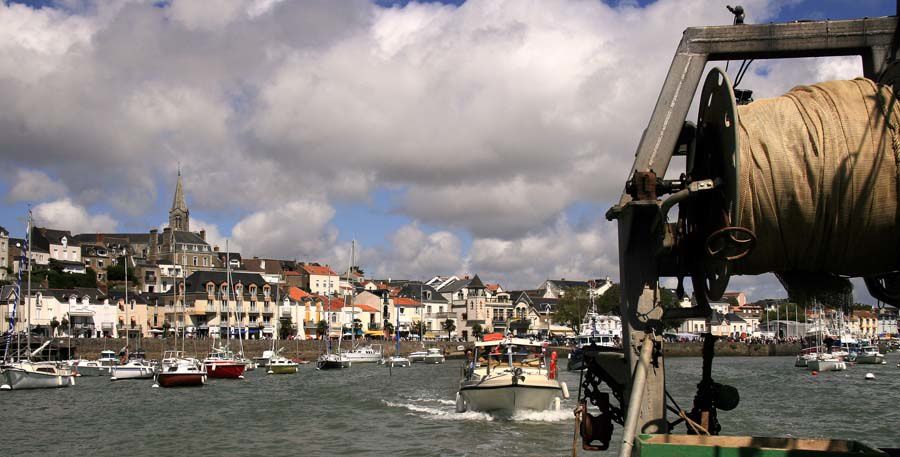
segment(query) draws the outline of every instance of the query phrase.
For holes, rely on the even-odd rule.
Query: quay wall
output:
[[[718,341],[716,345],[716,357],[741,356],[794,356],[802,349],[799,343],[764,344],[750,344],[735,342]],[[102,350],[108,349],[118,352],[125,344],[124,339],[72,339],[72,345],[76,356],[82,358],[97,358]],[[313,361],[323,350],[323,342],[318,340],[289,341],[281,340],[278,346],[284,348],[283,354],[289,357],[299,357]],[[665,343],[664,352],[666,357],[698,357],[702,355],[702,342]],[[173,349],[174,340],[170,339],[143,339],[142,346],[149,358],[158,359],[166,349]],[[211,345],[216,344],[221,340],[203,339],[187,339],[184,345],[186,354],[203,358],[209,351]],[[271,348],[271,341],[261,340],[244,341],[244,352],[249,357],[261,356],[264,351]],[[464,344],[470,348],[472,343],[444,342],[428,342],[427,347],[440,347],[449,358],[462,357],[463,353],[457,351],[457,347]],[[423,349],[420,343],[411,341],[402,341],[401,352],[407,353]],[[570,349],[566,347],[552,347],[561,357],[565,357]],[[386,347],[389,354],[393,352],[394,342],[375,342]],[[239,343],[234,339],[230,345],[232,350],[239,349]],[[61,346],[68,345],[67,340],[57,340]],[[342,347],[346,349],[350,348],[350,343],[345,341]],[[132,348],[136,347],[132,342]]]
[[[78,358],[97,359],[102,350],[112,350],[118,352],[126,344],[124,339],[76,339],[71,340],[74,352]],[[284,348],[282,355],[290,358],[299,356],[304,359],[314,361],[324,349],[324,342],[316,340],[305,340],[299,341],[279,340],[278,346]],[[164,351],[174,349],[174,343],[173,338],[167,339],[144,339],[140,345],[150,359],[159,359]],[[212,345],[217,345],[223,340],[203,339],[187,339],[184,343],[184,348],[186,355],[202,358],[209,352]],[[263,351],[270,350],[272,345],[271,340],[244,340],[243,345],[245,355],[249,357],[257,357],[262,355]],[[458,345],[463,343],[429,342],[426,347],[438,347],[444,350],[445,354],[453,355]],[[403,341],[401,345],[401,352],[405,353],[422,350],[421,342]],[[375,341],[374,344],[382,344],[385,348],[387,353],[392,354],[396,343]],[[231,350],[237,351],[241,344],[236,340],[232,340],[229,346]],[[350,342],[345,341],[341,348],[350,349]],[[65,346],[69,343],[64,339],[58,342],[61,346]],[[131,347],[133,351],[137,346],[132,342]],[[178,349],[182,348],[179,340]]]

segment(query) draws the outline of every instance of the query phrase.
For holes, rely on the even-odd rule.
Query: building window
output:
[[[203,257],[203,266],[208,266],[209,260],[207,257]]]
[[[207,289],[208,295],[214,295],[215,288],[213,284],[208,284]]]
[[[103,260],[98,260],[98,266],[102,268],[104,265],[104,264]]]
[[[193,266],[198,266],[198,258],[197,256],[193,256],[192,261]]]

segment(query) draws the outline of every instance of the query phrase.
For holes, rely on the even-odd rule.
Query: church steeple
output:
[[[179,165],[176,188],[174,196],[172,206],[169,212],[169,226],[174,231],[189,231],[189,212],[184,195],[182,178]]]

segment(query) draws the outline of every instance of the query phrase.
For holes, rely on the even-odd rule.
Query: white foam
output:
[[[430,419],[453,420],[468,420],[491,421],[495,419],[488,414],[470,411],[463,413],[457,413],[452,409],[444,409],[407,403],[398,403],[382,400],[383,403],[390,407],[404,408],[412,412],[426,414]],[[451,403],[455,405],[452,401]]]
[[[510,419],[514,421],[550,422],[574,421],[574,416],[572,411],[566,409],[562,409],[558,411],[553,410],[539,411],[528,410],[515,412]]]

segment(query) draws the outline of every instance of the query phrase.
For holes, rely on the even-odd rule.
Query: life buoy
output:
[[[556,379],[557,375],[557,362],[558,356],[556,351],[551,353],[549,372],[549,379]]]

